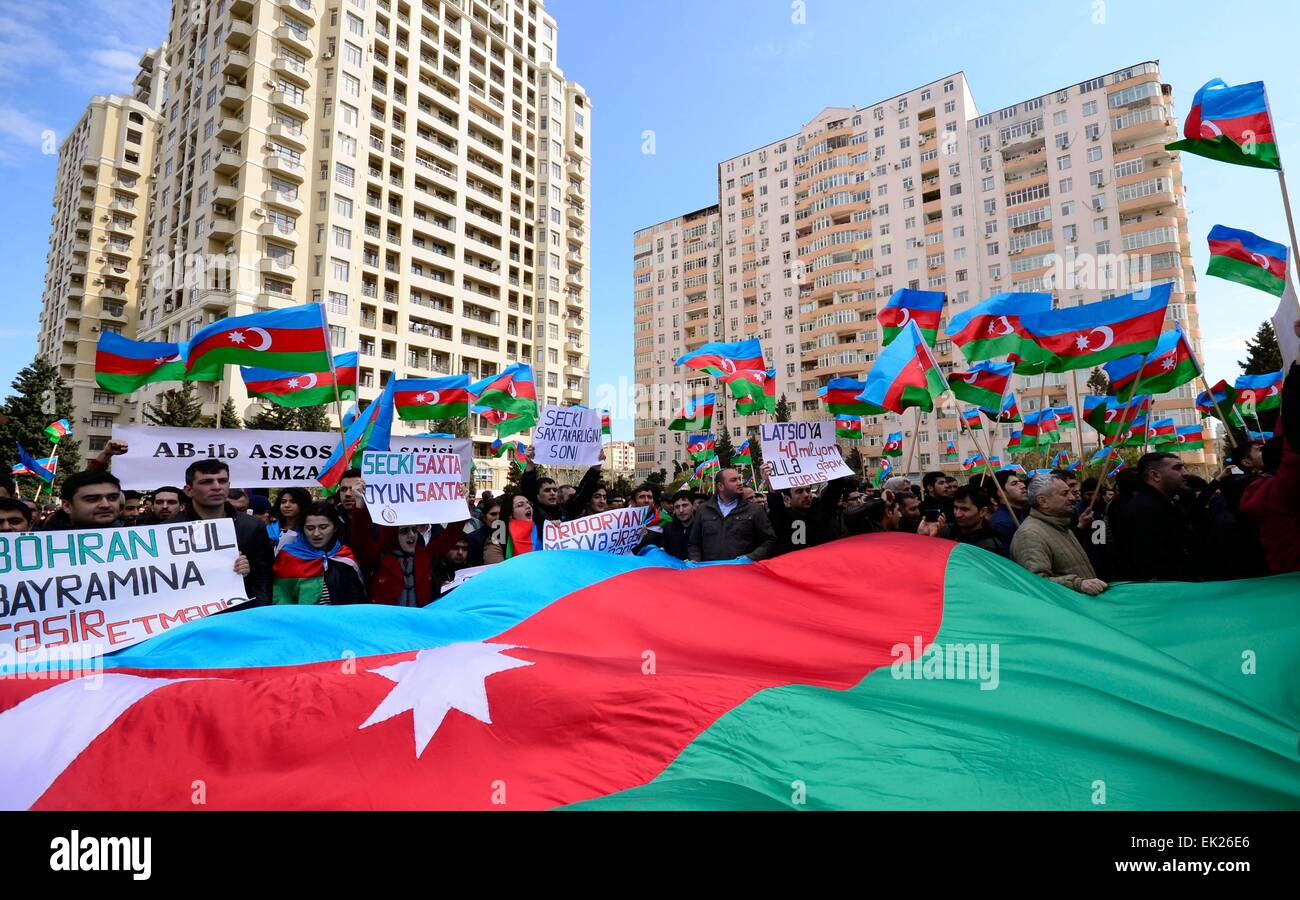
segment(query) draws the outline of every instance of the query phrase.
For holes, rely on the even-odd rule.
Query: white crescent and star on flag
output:
[[[1099,352],[1110,347],[1114,341],[1114,333],[1110,326],[1101,325],[1084,334],[1079,335],[1076,340],[1076,348],[1085,351]],[[1096,347],[1091,346],[1093,335],[1101,334],[1101,343]]]

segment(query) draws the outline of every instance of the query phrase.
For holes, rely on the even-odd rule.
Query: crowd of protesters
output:
[[[1287,378],[1274,436],[1265,442],[1243,439],[1234,446],[1220,475],[1209,482],[1188,472],[1179,456],[1166,452],[1147,452],[1112,485],[1060,468],[1033,477],[1011,470],[973,473],[964,484],[944,471],[927,472],[918,483],[900,475],[877,485],[855,478],[841,478],[820,486],[758,492],[735,468],[721,468],[707,492],[643,483],[624,498],[603,482],[601,465],[592,466],[576,485],[562,484],[537,469],[530,454],[517,490],[468,500],[465,520],[447,525],[385,526],[372,521],[359,470],[349,470],[330,499],[317,499],[303,487],[286,487],[269,496],[231,486],[229,467],[219,460],[197,460],[186,469],[184,486],[163,485],[146,494],[122,489],[110,462],[128,448],[115,440],[87,468],[63,479],[58,506],[42,509],[18,496],[12,479],[0,479],[0,532],[124,527],[227,518],[234,520],[238,557],[235,563],[252,605],[375,603],[423,608],[443,596],[464,570],[493,565],[540,546],[541,525],[624,508],[646,509],[646,528],[638,553],[651,546],[684,561],[763,560],[858,534],[897,532],[959,543],[1010,559],[1030,572],[1087,596],[1101,595],[1113,581],[1224,581],[1300,570],[1300,415],[1285,416],[1286,409],[1300,409],[1300,378]],[[299,578],[304,563],[320,571],[320,579]]]

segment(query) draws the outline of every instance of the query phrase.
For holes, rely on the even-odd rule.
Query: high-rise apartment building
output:
[[[38,346],[39,354],[54,364],[71,388],[76,418],[73,431],[83,451],[102,448],[112,425],[126,410],[121,397],[98,390],[94,377],[95,347],[101,333],[107,330],[135,338],[141,281],[141,250],[144,241],[147,194],[154,149],[156,79],[162,74],[165,48],[149,50],[142,56],[134,96],[95,96],[60,146]]]
[[[638,385],[667,381],[705,384],[707,380],[672,370],[672,359],[706,341],[760,337],[780,393],[807,419],[822,414],[816,390],[836,375],[864,376],[881,349],[876,312],[898,288],[942,291],[948,296],[944,320],[995,292],[1049,290],[1062,306],[1080,305],[1167,280],[1175,283],[1168,318],[1181,323],[1199,352],[1200,341],[1180,161],[1163,146],[1177,137],[1171,89],[1160,81],[1158,62],[1144,62],[981,115],[961,72],[865,107],[827,108],[794,134],[718,164],[720,251],[709,261],[720,281],[689,331],[667,322],[686,316],[686,297],[669,276],[659,292],[662,265],[645,256],[650,237],[677,227],[674,220],[636,232],[634,264]],[[915,468],[938,468],[948,439],[968,454],[976,449],[952,413],[921,414]],[[1013,379],[1022,411],[1069,403],[1086,393],[1087,370],[1067,375]],[[637,423],[638,470],[672,469],[674,436],[654,409]],[[863,456],[878,456],[886,431],[904,430],[912,437],[914,412],[865,422]],[[1197,421],[1192,384],[1158,400],[1157,411],[1187,425]],[[947,371],[967,365],[948,340],[940,340],[935,350]],[[759,420],[735,417],[724,423],[736,439]],[[1012,426],[993,430],[995,453],[1004,447]]]
[[[311,302],[324,303],[335,351],[360,350],[360,397],[371,400],[390,377],[468,373],[475,378],[495,373],[516,360],[534,364],[540,402],[585,403],[588,393],[591,100],[557,68],[557,25],[538,0],[219,0],[198,6],[176,0],[168,27],[169,44],[149,88],[158,110],[142,255],[144,289],[139,299],[138,335],[145,340],[183,341],[214,319]],[[479,487],[504,488],[507,462],[490,458],[491,429],[471,416]],[[224,387],[241,412],[251,408],[237,374]],[[217,388],[199,386],[208,413],[217,410]],[[144,400],[169,386],[159,385],[141,392]]]

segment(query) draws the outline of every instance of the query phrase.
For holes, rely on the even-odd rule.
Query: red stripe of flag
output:
[[[97,372],[104,374],[137,375],[149,374],[170,363],[180,362],[179,356],[158,361],[158,359],[137,359],[99,351],[96,355],[95,368]]]
[[[1057,334],[1039,336],[1035,341],[1043,348],[1060,357],[1086,356],[1101,351],[1101,346],[1092,346],[1095,341],[1094,335],[1100,330],[1098,326],[1090,325]],[[1158,333],[1165,318],[1165,309],[1161,308],[1109,325],[1113,337],[1107,346],[1117,346],[1149,340]],[[1077,340],[1085,337],[1085,346],[1077,347]]]
[[[1212,256],[1218,256],[1230,258],[1264,269],[1274,276],[1281,278],[1285,277],[1286,265],[1283,260],[1263,254],[1249,251],[1237,240],[1209,240],[1209,248]]]
[[[301,329],[261,328],[270,336],[270,347],[264,352],[271,353],[300,353],[323,352],[327,350],[324,332],[319,328]],[[247,342],[237,343],[231,341],[230,336],[234,330],[246,334],[251,328],[238,328],[216,334],[190,349],[190,358],[195,361],[207,353],[220,348],[250,349]]]

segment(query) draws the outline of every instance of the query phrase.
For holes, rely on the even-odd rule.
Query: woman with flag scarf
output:
[[[485,545],[483,557],[485,565],[495,564],[519,554],[532,551],[540,542],[535,539],[534,506],[525,495],[506,493],[502,499],[502,514],[508,513],[505,528],[494,528]]]
[[[297,487],[282,488],[277,495],[274,510],[274,520],[267,527],[268,536],[275,548],[277,554],[301,532],[307,512],[312,506],[313,502],[310,494],[305,488]]]
[[[272,603],[277,604],[306,605],[344,605],[368,602],[360,568],[351,550],[340,541],[341,525],[337,511],[329,502],[316,502],[306,510],[301,532],[283,546],[274,563]]]
[[[441,596],[440,585],[444,582],[434,578],[435,568],[464,536],[465,521],[453,523],[441,528],[427,525],[374,526],[362,492],[357,492],[356,501],[349,518],[350,543],[369,589],[369,601],[378,604],[423,608]]]

